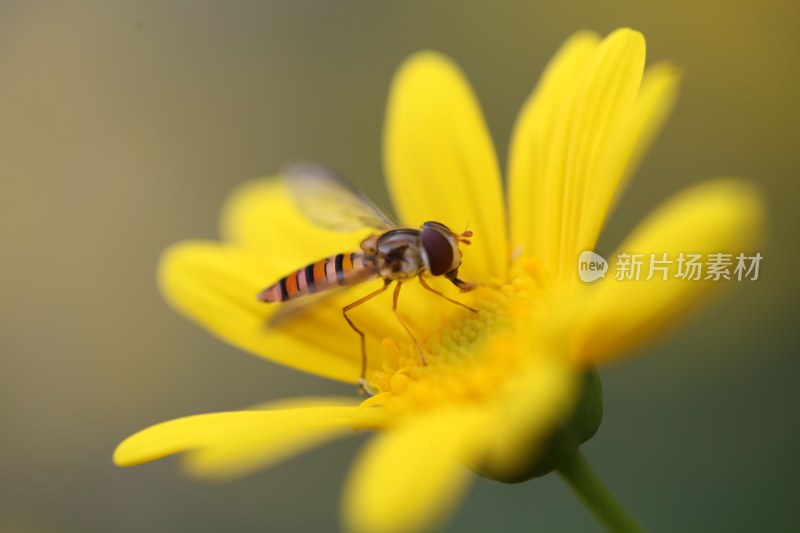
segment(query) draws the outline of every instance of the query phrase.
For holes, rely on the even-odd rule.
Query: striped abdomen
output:
[[[374,267],[365,257],[363,253],[351,253],[349,254],[341,254],[315,262],[288,275],[273,285],[265,289],[258,295],[258,299],[265,302],[282,302],[338,286],[351,284],[369,279],[375,275]]]

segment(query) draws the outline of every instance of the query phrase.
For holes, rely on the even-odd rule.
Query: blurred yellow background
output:
[[[407,55],[427,47],[453,56],[474,83],[503,162],[514,117],[553,52],[573,31],[588,28],[605,34],[622,25],[642,30],[648,41],[648,60],[672,59],[686,71],[677,110],[612,219],[599,248],[609,250],[651,208],[677,190],[711,176],[739,174],[761,185],[772,217],[759,282],[736,284],[723,299],[670,339],[602,373],[607,398],[604,426],[584,450],[598,472],[643,523],[654,531],[781,531],[796,527],[800,439],[798,419],[798,221],[800,8],[795,1],[738,2],[677,0],[660,6],[643,2],[229,2],[3,2],[0,6],[0,241],[3,247],[0,282],[0,532],[335,531],[340,483],[361,438],[339,442],[236,483],[210,486],[183,478],[172,459],[124,471],[111,465],[111,451],[122,438],[149,424],[188,414],[237,408],[275,398],[332,393],[353,394],[354,388],[288,370],[226,346],[168,309],[157,293],[154,276],[158,255],[169,244],[187,238],[215,238],[217,212],[227,193],[241,180],[274,172],[291,159],[319,160],[339,168],[383,206],[389,206],[381,175],[381,132],[386,94],[393,71]],[[551,476],[516,487],[479,480],[448,531],[593,531],[598,527],[558,478]]]

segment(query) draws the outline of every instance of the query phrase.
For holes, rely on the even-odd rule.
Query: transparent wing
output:
[[[347,183],[333,171],[323,166],[312,163],[299,163],[288,167],[283,171],[295,201],[308,219],[320,226],[337,231],[351,231],[367,227],[384,231],[396,228],[396,224],[365,196]]]

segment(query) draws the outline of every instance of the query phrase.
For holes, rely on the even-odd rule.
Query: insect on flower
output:
[[[382,287],[343,307],[342,312],[347,323],[360,337],[362,360],[359,384],[360,392],[366,392],[367,384],[365,378],[367,358],[365,336],[348,315],[349,311],[386,291],[393,282],[397,282],[393,294],[392,309],[397,319],[411,338],[425,365],[425,358],[422,348],[409,327],[398,313],[397,307],[400,290],[404,282],[417,278],[425,289],[455,304],[477,313],[475,309],[444,295],[426,282],[425,276],[444,276],[463,292],[472,291],[478,285],[457,278],[462,256],[459,244],[470,244],[471,231],[456,233],[442,223],[427,220],[419,229],[399,227],[363,194],[354,189],[331,170],[316,164],[306,163],[289,167],[285,174],[295,202],[311,221],[323,227],[338,231],[350,231],[361,228],[371,228],[383,232],[369,236],[360,243],[360,251],[340,254],[316,261],[287,275],[259,293],[258,299],[264,302],[284,302],[337,287],[345,287],[382,277],[384,283]]]

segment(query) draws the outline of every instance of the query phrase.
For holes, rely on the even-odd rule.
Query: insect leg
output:
[[[423,365],[427,364],[424,356],[423,351],[419,343],[408,326],[403,320],[400,316],[397,310],[397,306],[400,290],[402,283],[398,282],[394,291],[393,298],[393,302],[392,309],[396,317],[411,338],[415,345],[419,353]]]
[[[422,273],[420,273],[419,278],[421,285],[427,290],[441,297],[450,302],[460,306],[473,312],[473,313],[477,313],[477,310],[463,303],[448,297],[439,291],[431,287],[424,279]]]
[[[457,269],[454,271],[452,271],[444,275],[447,279],[453,283],[462,292],[468,292],[473,290],[477,288],[478,284],[473,282],[467,282],[458,278]]]
[[[345,306],[342,310],[344,318],[350,326],[360,337],[362,360],[361,371],[359,381],[359,390],[362,394],[366,393],[365,377],[367,360],[366,355],[366,348],[365,335],[352,321],[347,314],[352,309],[366,302],[385,291],[392,281],[384,280],[384,285],[379,289]]]

